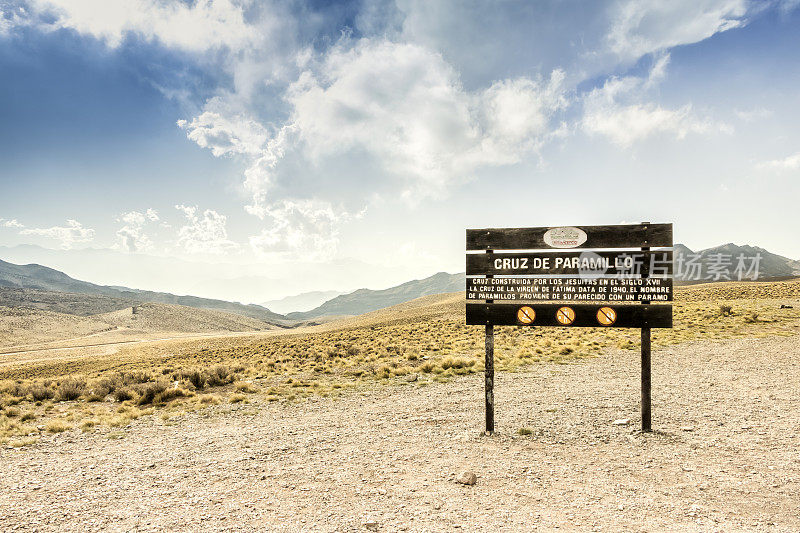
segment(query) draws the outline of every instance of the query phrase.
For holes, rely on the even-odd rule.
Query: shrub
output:
[[[68,424],[60,420],[51,420],[46,426],[46,431],[53,433],[57,433],[64,432],[72,427]]]
[[[759,316],[757,312],[751,312],[743,318],[746,323],[754,323],[758,322],[758,316]]]
[[[246,382],[236,382],[235,385],[235,389],[237,392],[250,393],[254,393],[259,390],[250,383]]]
[[[529,435],[533,434],[533,430],[529,428],[525,427],[523,427],[518,429],[517,433],[522,436]]]
[[[419,367],[421,371],[426,373],[430,373],[434,371],[435,366],[436,365],[431,362],[425,362]]]
[[[206,385],[206,376],[200,371],[196,369],[192,369],[194,370],[182,371],[176,374],[177,379],[185,380],[193,385],[195,389],[199,390],[203,389]]]
[[[229,368],[223,365],[217,365],[207,371],[206,381],[209,386],[216,386],[225,385],[231,383],[234,378]]]
[[[723,304],[719,306],[719,311],[721,316],[730,316],[732,313],[732,306]]]
[[[146,383],[152,381],[152,376],[149,372],[143,371],[134,371],[123,374],[123,382],[126,384],[137,384]]]
[[[237,403],[245,401],[246,397],[243,395],[239,394],[235,394],[230,397],[230,403]]]
[[[122,402],[132,399],[134,395],[130,389],[126,388],[118,388],[114,393],[114,397],[117,401]]]
[[[56,392],[50,387],[40,383],[37,383],[32,385],[28,388],[28,392],[34,401],[42,401],[53,398]]]
[[[56,389],[55,398],[58,401],[71,401],[76,400],[84,393],[86,386],[85,381],[74,379],[68,379],[60,383]]]
[[[144,405],[153,403],[157,395],[163,392],[167,389],[167,385],[162,382],[157,382],[153,383],[149,383],[144,386],[137,401],[137,405]]]
[[[123,378],[121,374],[117,373],[116,374],[102,378],[97,382],[96,387],[102,389],[106,390],[106,395],[114,393],[123,383]]]
[[[166,403],[173,399],[187,396],[187,392],[183,389],[179,388],[169,388],[155,395],[153,399],[153,403]]]

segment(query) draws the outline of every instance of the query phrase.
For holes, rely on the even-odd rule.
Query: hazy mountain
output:
[[[345,293],[338,291],[314,291],[286,297],[281,299],[264,302],[259,304],[277,313],[285,314],[292,312],[301,312],[308,311],[317,307],[329,300]]]
[[[349,292],[355,287],[384,287],[401,283],[419,276],[414,272],[402,267],[369,264],[352,258],[342,258],[322,263],[315,261],[280,261],[266,265],[261,262],[222,257],[214,261],[154,255],[146,253],[127,253],[106,248],[51,249],[29,244],[12,246],[0,246],[0,259],[19,265],[28,264],[46,265],[79,280],[89,280],[98,285],[114,287],[134,287],[144,290],[177,294],[190,294],[209,299],[250,303],[258,303],[311,291],[330,291]],[[315,308],[321,301],[307,308]]]
[[[745,270],[741,279],[750,279],[751,275],[744,276],[748,268],[755,267],[754,261],[757,255],[761,255],[757,263],[758,271],[758,279],[789,277],[800,275],[800,261],[795,260],[774,254],[762,248],[746,245],[741,246],[731,243],[694,252],[683,244],[675,244],[674,249],[675,279],[680,282],[686,282],[713,281],[716,276],[713,271],[715,265],[723,265],[722,270],[726,272],[731,280],[739,280],[737,268],[741,256],[744,260],[743,266]],[[718,281],[725,281],[726,277],[721,277]],[[700,267],[691,267],[692,263]],[[695,273],[699,272],[699,279]]]
[[[283,316],[258,305],[245,305],[240,303],[189,296],[184,296],[161,292],[145,291],[123,287],[104,286],[74,279],[59,271],[37,264],[17,265],[0,260],[0,288],[15,289],[36,289],[40,291],[53,291],[98,296],[105,296],[126,301],[174,304],[203,309],[208,309],[231,312],[272,323],[282,325],[288,324]],[[16,293],[12,297],[18,299],[23,295]],[[12,298],[11,292],[3,291]]]
[[[289,319],[303,320],[323,316],[350,315],[357,315],[399,304],[422,296],[461,291],[465,290],[465,275],[441,272],[424,279],[411,281],[392,288],[381,290],[360,289],[348,294],[338,296],[328,301],[311,311],[286,314]]]

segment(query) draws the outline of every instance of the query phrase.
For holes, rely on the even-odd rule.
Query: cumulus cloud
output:
[[[244,6],[230,0],[200,0],[191,3],[154,0],[104,0],[99,2],[92,0],[32,0],[29,5],[35,12],[48,14],[55,19],[48,25],[54,28],[67,28],[104,40],[110,47],[118,47],[129,33],[150,41],[157,41],[166,46],[196,52],[222,48],[238,49],[255,39],[255,29],[245,21]]]
[[[7,228],[13,228],[20,229],[25,227],[15,219],[6,219],[0,218],[0,226]]]
[[[250,116],[222,112],[225,107],[218,99],[210,102],[205,111],[194,120],[180,122],[190,138],[216,155],[247,155],[251,163],[245,173],[245,186],[253,199],[248,211],[263,218],[280,206],[272,206],[267,195],[280,176],[280,166],[287,153],[299,154],[314,168],[324,167],[325,159],[344,154],[356,154],[368,158],[390,178],[400,183],[402,194],[409,200],[442,195],[451,184],[469,178],[478,168],[516,163],[536,150],[550,133],[553,114],[566,106],[563,71],[555,71],[545,80],[523,77],[500,80],[481,91],[466,91],[461,85],[458,74],[439,54],[417,45],[379,40],[362,39],[355,44],[345,41],[312,64],[288,87],[285,98],[291,109],[289,119],[272,135]]]
[[[689,103],[673,109],[655,103],[655,88],[666,75],[669,48],[696,42],[747,23],[747,0],[612,0],[588,3],[577,11],[556,0],[528,3],[464,3],[457,0],[386,0],[364,3],[352,21],[360,38],[337,36],[326,27],[324,9],[291,3],[226,0],[171,1],[167,0],[30,0],[28,18],[46,29],[68,28],[118,47],[130,36],[193,54],[221,80],[213,97],[194,102],[200,111],[177,122],[189,139],[218,157],[234,157],[245,167],[241,183],[249,198],[244,209],[263,220],[267,228],[249,240],[258,253],[282,253],[316,246],[324,256],[335,250],[340,226],[375,194],[413,202],[446,196],[454,187],[486,169],[515,164],[539,156],[543,146],[577,127],[590,134],[604,136],[623,148],[660,133],[682,138],[690,134],[726,130],[726,126],[699,115]],[[227,237],[224,215],[178,205],[189,222],[179,229],[178,245],[190,253],[216,253],[237,248]],[[656,58],[648,77],[615,76],[583,96],[577,90],[582,82],[625,70],[634,62],[651,53]],[[146,249],[151,243],[138,220],[122,221],[119,245],[130,250]],[[334,187],[321,185],[340,182],[350,204],[339,209]],[[23,24],[20,17],[3,17],[5,26]],[[176,94],[172,88],[164,86],[164,94]],[[347,180],[360,175],[357,186]]]
[[[80,222],[68,218],[66,226],[56,226],[48,228],[27,228],[20,231],[21,235],[34,235],[47,237],[59,241],[62,249],[71,249],[76,245],[90,242],[94,239],[95,230],[90,228],[84,228]]]
[[[177,245],[186,252],[192,254],[207,254],[214,255],[223,254],[237,249],[239,245],[228,239],[226,226],[227,217],[209,209],[202,212],[195,206],[175,205],[176,209],[182,212],[187,220],[186,224],[179,228],[177,238]]]
[[[761,169],[777,171],[791,171],[800,169],[800,151],[784,158],[772,160],[760,163],[756,166]]]
[[[144,213],[133,211],[125,213],[119,217],[118,222],[122,222],[123,226],[116,232],[117,242],[114,246],[114,248],[133,253],[138,252],[148,251],[153,249],[153,242],[150,235],[146,233],[145,227],[150,223],[159,221],[159,217],[157,213],[154,209],[147,209]]]
[[[634,143],[657,134],[668,134],[683,140],[689,133],[730,132],[730,127],[699,116],[694,112],[691,104],[687,104],[676,109],[670,109],[645,100],[649,90],[656,86],[665,76],[669,59],[669,55],[663,55],[656,60],[647,77],[611,77],[600,87],[593,90],[584,96],[584,115],[581,125],[584,131],[592,135],[603,135],[621,147],[628,147]]]
[[[628,0],[614,3],[611,12],[612,23],[606,38],[611,51],[623,60],[632,61],[650,53],[662,51],[675,46],[699,42],[716,34],[741,26],[746,23],[748,4],[746,0],[673,0],[666,2],[659,0]]]
[[[288,255],[308,261],[322,261],[331,259],[335,254],[339,241],[338,237],[340,225],[353,217],[345,211],[334,209],[331,204],[318,200],[283,200],[275,203],[265,210],[267,220],[271,222],[270,228],[263,230],[260,234],[250,237],[249,242],[252,249],[258,256],[267,256],[275,254]]]

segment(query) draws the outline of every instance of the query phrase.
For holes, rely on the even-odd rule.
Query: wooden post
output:
[[[642,328],[641,333],[641,411],[642,419],[641,426],[643,432],[652,432],[651,423],[651,328]]]
[[[491,435],[494,431],[494,331],[493,324],[487,323],[485,327],[485,427],[485,431],[487,435]],[[495,251],[489,248],[485,252],[491,256]],[[485,304],[489,305],[493,303],[493,300],[487,300]],[[487,278],[492,279],[493,275],[488,275]]]
[[[651,421],[651,327],[643,327],[641,330],[641,424],[642,432],[652,432]],[[650,263],[650,249],[648,236],[650,222],[642,222],[645,226],[645,238],[642,249],[643,253],[642,278],[645,279],[649,277]],[[649,301],[643,301],[641,305],[648,305]]]
[[[487,324],[485,327],[485,426],[487,435],[491,435],[494,431],[494,394],[493,390],[494,374],[494,338],[493,325]]]

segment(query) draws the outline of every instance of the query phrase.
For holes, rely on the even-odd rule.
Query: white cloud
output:
[[[757,107],[752,109],[746,110],[740,110],[738,109],[734,111],[735,115],[741,120],[745,122],[756,122],[754,121],[765,119],[773,116],[773,111],[762,107]]]
[[[763,162],[757,165],[758,168],[763,169],[777,171],[791,171],[800,169],[800,151],[784,158]]]
[[[0,218],[0,226],[7,228],[13,228],[20,229],[25,227],[15,219],[6,219]]]
[[[255,29],[245,21],[243,6],[230,0],[200,0],[191,3],[154,0],[34,0],[31,5],[36,12],[55,14],[56,20],[50,25],[55,28],[69,28],[105,41],[111,47],[118,47],[128,34],[133,34],[145,39],[159,42],[168,47],[198,52],[225,47],[237,50],[255,38]]]
[[[397,181],[403,195],[410,200],[442,195],[451,184],[468,179],[480,167],[514,164],[537,149],[553,130],[551,123],[554,112],[566,106],[562,71],[554,71],[548,80],[516,78],[497,81],[484,90],[471,92],[463,90],[457,72],[437,53],[416,45],[364,39],[352,45],[346,40],[304,71],[285,93],[292,115],[274,134],[268,137],[268,128],[247,115],[230,111],[232,106],[216,98],[196,119],[180,122],[190,138],[217,156],[237,154],[250,157],[250,165],[245,174],[245,187],[253,196],[248,211],[264,218],[272,207],[267,195],[281,177],[281,165],[288,154],[299,155],[307,162],[306,173],[325,167],[326,159],[351,153],[368,158],[384,173],[376,176],[376,187],[362,191],[364,197],[373,193],[379,182]]]
[[[214,98],[205,104],[205,111],[190,121],[179,120],[178,125],[187,132],[187,137],[202,147],[210,149],[213,155],[217,157],[236,154],[247,154],[255,157],[262,152],[269,138],[267,130],[259,123],[242,112],[233,111],[221,98]]]
[[[80,222],[72,219],[67,219],[67,226],[56,226],[48,228],[27,228],[20,231],[21,235],[36,235],[54,239],[60,241],[60,245],[62,249],[71,249],[77,244],[81,244],[90,242],[94,239],[95,230],[90,228],[84,228]]]
[[[239,246],[234,242],[228,239],[226,226],[227,218],[213,210],[208,209],[200,213],[196,206],[175,205],[176,209],[182,212],[188,223],[178,229],[177,245],[186,252],[192,254],[205,254],[216,255],[236,250]]]
[[[118,241],[113,247],[131,253],[148,251],[153,249],[153,242],[151,236],[145,232],[145,227],[150,223],[159,221],[159,217],[157,213],[154,209],[147,209],[145,213],[134,211],[124,213],[117,221],[124,224],[116,233]]]
[[[266,214],[265,219],[272,223],[271,227],[249,238],[250,245],[257,256],[268,256],[273,254],[288,255],[308,261],[324,261],[334,258],[339,241],[338,237],[341,224],[353,217],[344,211],[334,209],[331,204],[318,200],[283,200],[274,204],[265,210]]]
[[[622,147],[628,147],[634,143],[657,134],[668,134],[682,140],[690,133],[731,132],[730,127],[696,115],[690,103],[675,109],[665,108],[655,103],[644,101],[650,89],[654,88],[664,78],[669,59],[668,54],[656,58],[647,78],[632,77],[610,78],[602,86],[591,91],[584,97],[584,116],[581,123],[583,130],[592,135],[602,135],[607,137],[614,143]]]
[[[613,3],[611,18],[612,24],[606,38],[610,50],[624,61],[633,61],[647,54],[668,49],[675,46],[698,42],[717,34],[745,24],[748,5],[746,0],[627,0]]]

